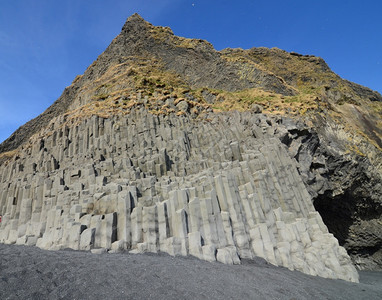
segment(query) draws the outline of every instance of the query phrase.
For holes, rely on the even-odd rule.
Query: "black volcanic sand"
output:
[[[356,284],[338,280],[331,280],[311,276],[270,265],[261,259],[243,261],[242,265],[230,266],[218,263],[210,263],[190,257],[174,257],[164,254],[105,254],[99,255],[77,251],[46,251],[34,247],[7,245],[0,244],[0,299],[193,299],[382,299],[382,272],[361,272],[360,284]]]

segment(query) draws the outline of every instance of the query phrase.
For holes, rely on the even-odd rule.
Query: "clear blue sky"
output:
[[[324,58],[332,70],[344,78],[369,87],[382,93],[382,1],[374,0],[355,1],[337,0],[308,1],[304,0],[275,0],[271,1],[259,0],[242,1],[208,0],[142,0],[138,1],[116,0],[0,0],[0,143],[21,125],[40,114],[58,98],[66,86],[70,85],[75,76],[82,73],[105,49],[121,29],[127,17],[137,12],[149,22],[158,25],[171,27],[176,35],[205,39],[212,43],[217,50],[229,47],[249,48],[262,46],[279,48],[304,54],[313,54]]]

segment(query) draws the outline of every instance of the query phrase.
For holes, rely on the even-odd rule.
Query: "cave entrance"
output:
[[[343,246],[346,242],[349,235],[349,227],[353,224],[354,220],[354,200],[346,193],[344,194],[333,198],[328,195],[320,195],[315,199],[313,203],[315,208],[320,214],[325,224],[328,228],[329,232],[333,234],[338,240],[340,245]]]

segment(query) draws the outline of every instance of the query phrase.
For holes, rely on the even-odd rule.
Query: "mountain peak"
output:
[[[134,14],[127,18],[127,19],[123,27],[122,28],[122,33],[130,31],[133,28],[142,28],[140,29],[146,28],[151,25],[149,22],[148,22],[142,17],[137,13],[134,13]]]
[[[129,17],[128,17],[127,21],[143,21],[145,22],[144,18],[139,15],[138,13],[134,13],[134,14]]]

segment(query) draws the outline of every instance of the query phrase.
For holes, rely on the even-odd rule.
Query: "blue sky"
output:
[[[138,1],[116,0],[0,0],[0,142],[4,140],[21,125],[40,114],[58,98],[66,86],[70,85],[75,76],[82,73],[105,49],[121,29],[127,17],[137,12],[149,22],[158,25],[171,27],[175,34],[186,37],[207,39],[218,50],[228,47],[252,48],[262,46],[279,48],[304,54],[313,54],[324,58],[334,72],[344,78],[369,87],[382,93],[382,1],[355,1],[337,0],[325,1],[275,0],[271,1],[259,0],[246,1],[204,0],[142,0]]]

